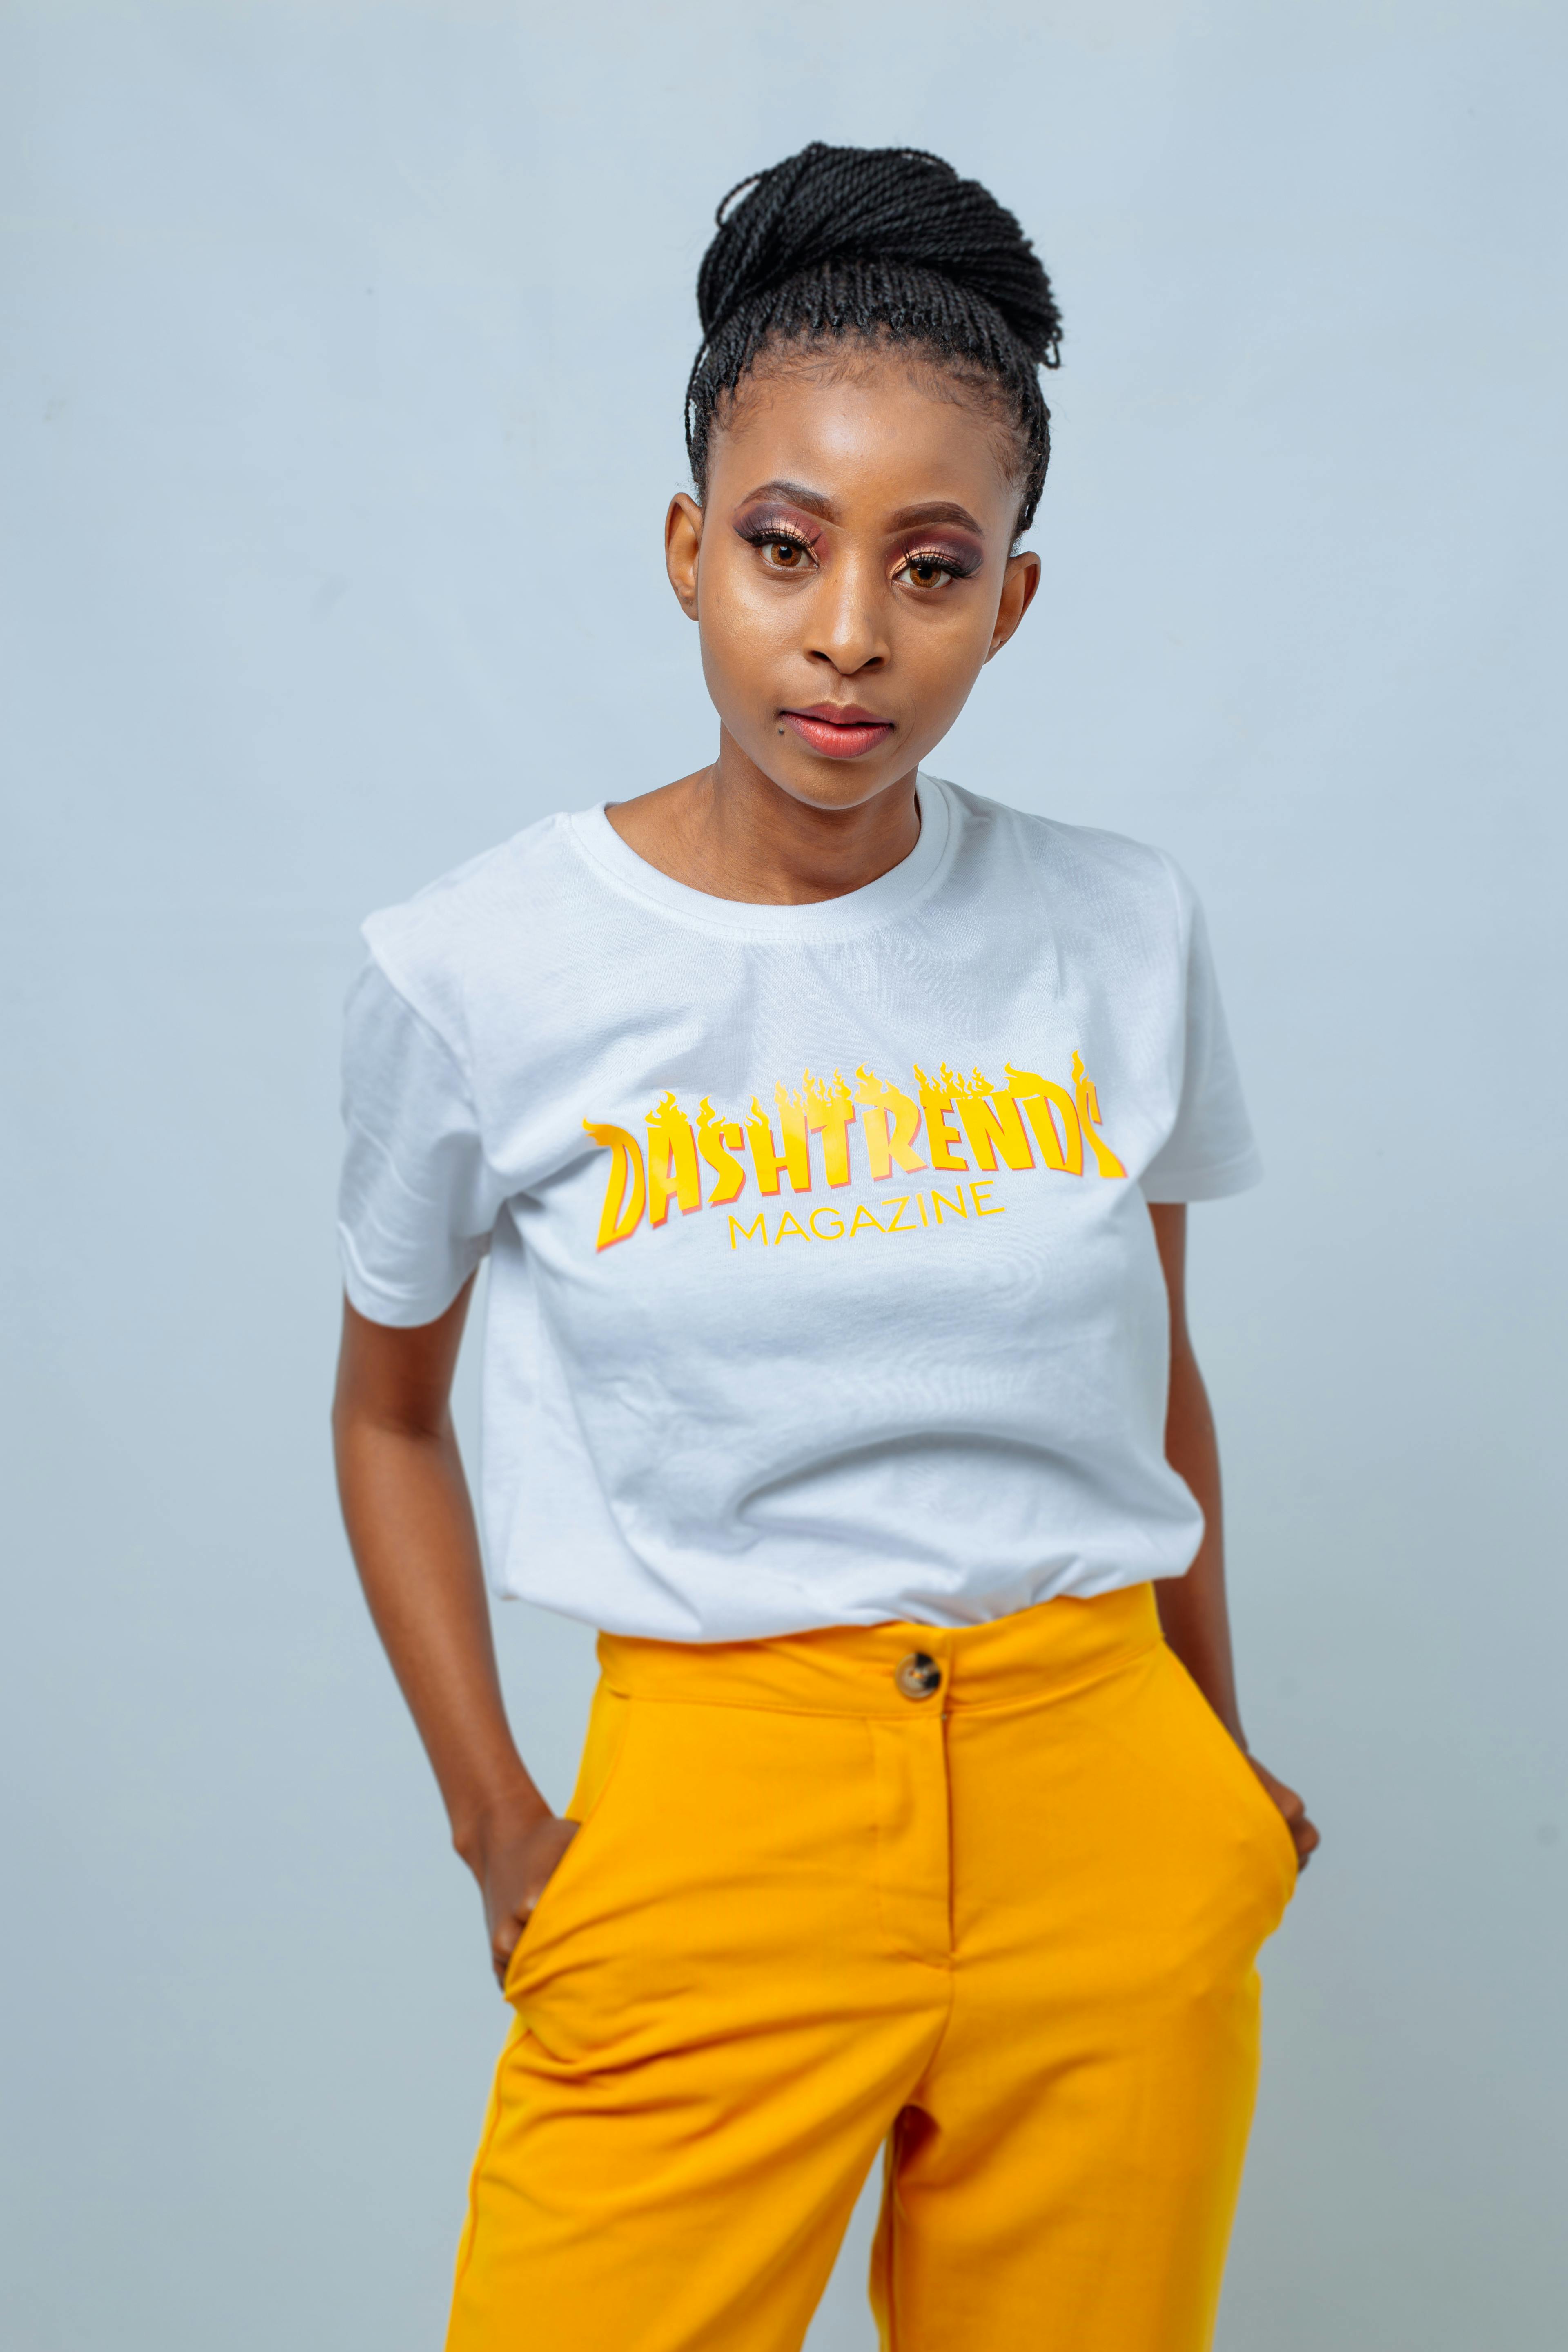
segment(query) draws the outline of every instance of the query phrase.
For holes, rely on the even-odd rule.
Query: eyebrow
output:
[[[954,501],[936,500],[918,503],[899,510],[889,520],[889,530],[897,530],[947,523],[984,537],[984,528],[967,509]],[[833,499],[803,485],[785,480],[773,480],[756,488],[739,502],[742,508],[768,499],[786,501],[833,523],[839,520],[839,510]]]
[[[891,518],[891,528],[902,530],[927,525],[950,524],[972,532],[977,536],[984,536],[982,524],[965,508],[957,502],[937,500],[920,503],[901,509]]]

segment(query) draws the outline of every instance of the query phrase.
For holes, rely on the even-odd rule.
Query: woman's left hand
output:
[[[1248,1755],[1247,1760],[1269,1798],[1281,1812],[1296,1847],[1299,1869],[1304,1870],[1311,1854],[1321,1843],[1320,1832],[1308,1816],[1300,1795],[1273,1774],[1254,1757]]]

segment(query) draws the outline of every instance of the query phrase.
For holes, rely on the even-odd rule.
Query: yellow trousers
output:
[[[870,2164],[886,2151],[870,2297],[887,2352],[1197,2352],[1209,2343],[1254,2097],[1258,2032],[1256,1952],[1288,1903],[1298,1864],[1285,1822],[1161,1635],[1152,1586],[1084,1601],[1060,1600],[956,1633],[896,1622],[740,1644],[684,1645],[601,1636],[601,1672],[571,1814],[583,1823],[532,1916],[507,1977],[516,2020],[494,2084],[461,2250],[447,2352],[797,2352]]]

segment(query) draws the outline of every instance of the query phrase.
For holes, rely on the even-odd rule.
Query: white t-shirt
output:
[[[1259,1173],[1196,901],[1165,856],[1121,837],[1029,816],[921,775],[920,840],[906,861],[861,890],[802,907],[709,898],[658,873],[621,842],[602,809],[546,819],[364,926],[371,955],[348,1003],[341,1245],[348,1297],[367,1318],[411,1327],[438,1317],[488,1252],[491,1262],[483,1360],[482,1514],[494,1586],[617,1633],[698,1643],[897,1618],[952,1627],[1185,1570],[1202,1534],[1199,1507],[1163,1458],[1169,1314],[1146,1202],[1187,1202],[1243,1189]]]

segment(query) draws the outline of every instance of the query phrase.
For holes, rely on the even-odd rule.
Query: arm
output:
[[[522,1764],[507,1721],[498,1675],[474,1516],[449,1411],[450,1390],[472,1284],[437,1321],[416,1328],[392,1328],[369,1321],[346,1302],[332,1423],[340,1494],[349,1538],[372,1614],[432,1763],[450,1819],[454,1845],[480,1885],[496,1975],[501,1979],[522,1926],[575,1829],[553,1815]]]
[[[1189,1486],[1204,1512],[1205,1532],[1197,1553],[1184,1578],[1161,1579],[1155,1588],[1164,1637],[1239,1746],[1247,1750],[1236,1689],[1225,1579],[1222,1496],[1217,1444],[1212,1411],[1188,1330],[1185,1305],[1186,1207],[1182,1204],[1151,1204],[1150,1212],[1171,1306],[1171,1357],[1165,1446],[1167,1459]],[[1320,1840],[1300,1796],[1250,1756],[1253,1769],[1288,1821],[1302,1867]]]

